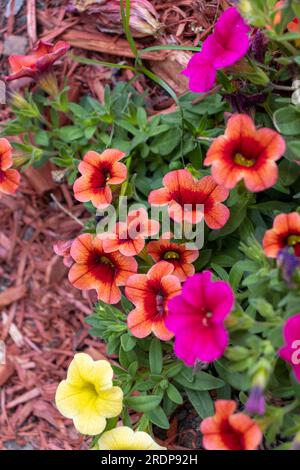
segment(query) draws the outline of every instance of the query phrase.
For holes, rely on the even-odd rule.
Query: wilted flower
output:
[[[122,20],[120,4],[120,0],[73,0],[72,5],[80,12],[85,12],[88,14],[96,15],[98,28],[104,32],[124,34],[124,30]],[[134,37],[140,37],[155,36],[161,26],[158,20],[158,16],[156,11],[152,4],[147,0],[131,0],[130,5],[130,20],[129,24],[131,32]],[[125,6],[125,0],[123,0],[124,8]]]
[[[9,62],[12,72],[9,76],[5,77],[7,81],[9,81],[24,77],[29,77],[37,81],[42,88],[49,94],[54,95],[58,92],[56,80],[54,76],[51,72],[51,69],[54,63],[69,51],[70,45],[63,41],[58,41],[55,45],[43,41],[39,41],[36,46],[29,55],[9,56]]]
[[[70,267],[73,263],[73,260],[70,253],[71,247],[74,240],[72,239],[70,240],[59,240],[53,245],[53,249],[56,254],[63,257],[63,262],[66,267]]]
[[[126,281],[131,275],[137,271],[137,261],[132,257],[126,257],[118,252],[110,253],[106,253],[103,247],[103,241],[98,237],[88,233],[85,233],[76,238],[72,244],[70,253],[75,262],[69,272],[69,280],[77,289],[86,290],[96,289],[99,299],[109,304],[114,304],[119,302],[121,298],[121,292],[119,286],[125,285]]]
[[[293,212],[289,214],[281,214],[275,217],[272,229],[266,231],[263,240],[263,247],[266,255],[271,258],[276,258],[281,250],[287,247],[291,247],[294,251],[295,256],[300,257],[300,214],[297,212]]]
[[[214,85],[216,78],[217,70],[232,66],[245,56],[249,48],[250,44],[248,34],[250,29],[236,8],[232,7],[224,11],[217,22],[214,31],[203,43],[202,50],[192,57],[187,67],[182,73],[190,78],[189,87],[191,91],[200,93],[209,91]]]
[[[192,263],[197,259],[199,255],[199,251],[196,249],[192,250],[188,250],[185,244],[172,243],[170,240],[162,238],[162,239],[156,241],[156,240],[151,241],[147,246],[147,252],[152,258],[156,262],[165,261],[173,265],[174,269],[173,274],[178,277],[181,282],[185,281],[188,277],[192,276],[195,272],[195,268]]]
[[[275,162],[282,157],[285,151],[285,142],[281,135],[272,129],[264,128],[256,130],[254,122],[248,115],[242,114],[237,114],[229,119],[226,130],[224,135],[217,138],[211,146],[204,161],[204,165],[208,166],[212,165],[212,175],[217,183],[229,189],[234,188],[240,180],[244,180],[245,185],[248,190],[254,192],[262,191],[273,186],[276,182],[278,178],[278,168]]]
[[[2,193],[7,194],[14,194],[18,188],[20,183],[20,173],[16,170],[11,168],[13,164],[12,153],[12,148],[8,140],[4,138],[0,138],[0,198]]]
[[[175,354],[189,366],[194,366],[197,360],[204,362],[211,362],[216,360],[222,356],[228,344],[229,339],[227,330],[224,325],[225,320],[232,310],[234,305],[234,294],[229,284],[224,281],[213,281],[211,272],[205,270],[203,273],[195,275],[187,279],[183,287],[181,295],[176,296],[168,302],[169,314],[166,320],[166,325],[169,330],[175,334],[175,341],[174,348]]]
[[[96,449],[101,450],[165,450],[166,448],[158,445],[153,439],[150,435],[145,432],[138,431],[134,431],[130,428],[126,426],[121,426],[116,428],[109,431],[103,433],[100,438],[97,445]]]
[[[229,192],[226,188],[217,184],[211,176],[206,176],[199,180],[195,179],[187,169],[170,171],[163,179],[163,188],[153,191],[149,194],[148,203],[154,206],[163,206],[168,205],[168,212],[170,217],[175,221],[180,223],[184,221],[194,224],[201,222],[204,219],[209,228],[214,229],[219,229],[225,225],[230,215],[229,209],[224,205],[220,203],[228,198]]]
[[[281,358],[292,366],[295,376],[298,382],[300,382],[300,312],[294,316],[290,318],[286,321],[284,325],[283,332],[285,344],[278,352]]]
[[[300,271],[300,257],[297,257],[294,253],[293,247],[286,247],[279,251],[277,258],[277,264],[281,271],[282,277],[287,284],[290,289],[296,288],[298,286],[298,282]]]
[[[236,405],[235,401],[229,400],[216,400],[215,405],[216,412],[213,417],[209,417],[203,420],[200,426],[200,430],[203,435],[203,447],[207,450],[256,450],[262,440],[262,433],[256,422],[248,416],[243,413],[234,413],[236,409]]]
[[[76,180],[73,187],[75,200],[76,199],[81,202],[86,202],[91,201],[96,208],[108,206],[112,201],[112,192],[110,186],[113,185],[118,185],[124,182],[127,176],[127,169],[125,165],[119,162],[125,155],[124,153],[116,149],[106,149],[102,154],[92,151],[87,152],[83,159],[79,164],[78,169],[82,176]]]
[[[106,419],[117,416],[121,413],[123,404],[123,391],[118,387],[113,386],[113,370],[109,362],[104,360],[94,361],[88,354],[82,353],[77,353],[74,357],[68,369],[67,378],[60,383],[57,389],[55,398],[56,406],[62,415],[73,420],[75,428],[82,434],[91,435],[96,435],[101,433],[105,429],[106,423]]]
[[[127,319],[128,326],[133,336],[140,338],[144,338],[152,333],[160,339],[166,341],[172,338],[173,334],[166,326],[166,320],[168,316],[168,302],[171,298],[180,293],[181,289],[180,281],[173,273],[174,267],[165,261],[161,261],[152,267],[147,274],[137,274],[130,276],[126,284],[125,293],[127,298],[134,303],[136,308],[130,312]]]

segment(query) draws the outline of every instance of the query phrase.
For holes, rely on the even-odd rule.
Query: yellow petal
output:
[[[74,357],[69,367],[67,377],[67,381],[79,387],[84,386],[85,382],[93,383],[98,391],[109,388],[112,386],[113,371],[108,361],[101,360],[99,361],[95,361],[88,355],[84,353],[77,353]]]
[[[106,432],[101,436],[98,442],[99,450],[153,450],[166,449],[157,445],[150,435],[144,432],[135,432],[130,428],[125,426],[121,426]]]
[[[111,387],[109,390],[101,391],[97,399],[96,406],[96,410],[97,408],[99,414],[107,418],[115,417],[121,413],[123,404],[123,394],[122,390],[118,387]]]
[[[98,395],[89,388],[80,388],[70,384],[65,380],[60,383],[57,389],[55,399],[56,405],[61,414],[68,418],[73,419],[76,415],[80,414],[89,403],[96,400]]]
[[[79,415],[74,418],[74,425],[78,432],[85,435],[96,435],[101,433],[105,429],[106,423],[106,419],[103,417],[98,415],[93,404],[90,407],[85,409],[83,413]]]

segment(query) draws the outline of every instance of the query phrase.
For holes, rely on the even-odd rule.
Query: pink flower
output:
[[[70,267],[73,263],[73,259],[71,256],[70,252],[72,244],[74,240],[72,239],[70,240],[59,240],[53,245],[53,249],[56,255],[64,257],[63,258],[63,262],[66,267]]]
[[[208,270],[189,278],[184,285],[181,295],[177,296],[170,300],[168,304],[169,314],[166,320],[166,327],[175,334],[175,341],[174,348],[175,354],[189,366],[193,366],[197,360],[205,362],[211,362],[222,356],[228,344],[229,339],[227,331],[224,325],[224,320],[230,313],[234,304],[234,294],[229,284],[223,281],[212,281],[212,274]]]
[[[209,91],[215,83],[217,70],[233,65],[245,56],[249,48],[250,44],[248,34],[250,29],[236,8],[232,7],[223,12],[216,24],[214,32],[204,41],[201,52],[194,55],[191,59],[187,67],[182,73],[190,78],[189,87],[191,91],[200,93]]]
[[[282,347],[278,352],[281,358],[287,362],[292,365],[296,379],[300,383],[300,313],[299,313],[292,317],[287,320],[284,326],[283,333],[285,341],[285,346]]]

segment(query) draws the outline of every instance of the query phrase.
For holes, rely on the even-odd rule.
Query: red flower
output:
[[[216,400],[215,405],[216,413],[213,417],[209,417],[203,420],[201,424],[200,429],[203,435],[203,445],[206,450],[256,450],[262,439],[262,433],[259,427],[255,421],[243,413],[234,413],[236,409],[236,402],[229,400]]]
[[[126,155],[118,149],[107,149],[102,154],[92,151],[88,152],[80,163],[78,169],[82,176],[75,181],[73,188],[75,197],[78,201],[83,202],[91,201],[96,208],[109,205],[112,201],[112,192],[109,186],[120,184],[127,178],[127,167],[118,161]]]
[[[300,22],[299,18],[295,17],[289,24],[288,22],[287,28],[290,33],[300,33]],[[300,40],[298,39],[295,40],[296,44],[299,48],[300,42]]]
[[[296,256],[300,257],[300,215],[297,211],[289,214],[281,214],[275,217],[273,225],[273,228],[267,231],[266,232],[263,239],[263,247],[266,255],[271,258],[276,258],[281,250],[288,246],[293,247]]]
[[[232,189],[239,181],[243,179],[248,190],[254,192],[262,191],[273,186],[276,182],[278,178],[278,169],[275,162],[285,153],[285,142],[281,135],[275,131],[270,129],[264,128],[256,130],[254,123],[250,117],[244,114],[237,114],[229,119],[226,130],[225,135],[218,137],[211,146],[204,161],[205,166],[212,165],[212,175],[216,182],[223,185],[228,189]]]
[[[133,302],[136,307],[127,317],[128,327],[133,335],[139,338],[143,338],[147,336],[152,332],[160,339],[165,341],[169,340],[173,337],[173,333],[168,330],[165,325],[165,320],[168,314],[168,309],[167,304],[168,300],[181,293],[181,288],[179,279],[173,275],[174,267],[169,263],[162,261],[150,268],[147,274],[136,274],[131,276],[126,283],[125,292],[128,299]]]
[[[148,219],[148,215],[145,209],[142,208],[137,210],[129,212],[126,222],[119,222],[116,224],[114,232],[110,233],[103,233],[103,246],[106,253],[118,251],[125,256],[134,256],[141,252],[145,245],[145,238],[155,235],[159,232],[160,225],[158,221]]]
[[[10,194],[14,194],[16,191],[20,183],[20,175],[18,171],[14,169],[10,169],[13,163],[12,156],[12,148],[8,140],[4,138],[0,138],[0,197],[1,193]]]
[[[225,225],[230,215],[229,210],[226,206],[219,203],[228,198],[229,191],[215,182],[211,176],[205,176],[200,180],[196,180],[188,170],[183,169],[169,172],[163,179],[164,188],[152,191],[149,196],[148,201],[154,206],[168,205],[168,211],[169,215],[174,221],[179,222],[186,221],[194,224],[200,222],[203,218],[208,226],[212,229],[219,229]],[[204,214],[200,206],[204,205]]]
[[[137,271],[137,263],[135,259],[125,257],[118,252],[106,254],[103,248],[103,242],[99,237],[95,237],[91,234],[85,233],[76,238],[73,243],[70,252],[72,257],[75,261],[69,272],[69,280],[76,288],[84,290],[95,289],[100,300],[109,304],[114,304],[119,302],[121,298],[121,293],[119,286],[125,285],[126,281],[131,275]]]
[[[69,240],[59,240],[53,245],[53,249],[56,254],[63,257],[63,262],[66,267],[71,267],[72,263],[73,265],[73,260],[70,253],[71,248],[73,241],[73,239]]]
[[[165,261],[173,265],[174,269],[172,274],[178,277],[181,282],[184,282],[188,277],[192,276],[195,272],[195,268],[192,263],[198,258],[199,254],[199,250],[188,250],[184,244],[173,243],[169,240],[165,239],[161,239],[157,241],[152,241],[148,243],[147,248],[147,252],[152,258],[156,262]]]
[[[34,49],[33,49],[31,54],[23,56],[21,55],[9,56],[9,62],[12,72],[9,76],[5,79],[9,81],[24,77],[29,77],[35,79],[39,79],[40,75],[48,71],[59,58],[66,54],[70,47],[70,45],[63,41],[59,41],[54,45],[43,41],[39,41]]]

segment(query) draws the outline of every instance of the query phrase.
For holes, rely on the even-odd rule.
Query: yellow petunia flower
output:
[[[160,446],[154,441],[150,435],[144,432],[138,431],[134,431],[130,428],[125,426],[121,426],[116,428],[109,431],[103,433],[98,442],[97,448],[100,450],[165,450],[166,448]]]
[[[113,371],[111,366],[108,361],[102,360],[95,361],[88,355],[84,353],[79,353],[74,356],[67,373],[67,378],[60,383],[57,389],[55,399],[57,408],[64,416],[73,420],[75,428],[81,433],[87,435],[96,435],[101,433],[105,428],[107,418],[111,418],[119,415],[122,410],[123,394],[122,390],[118,387],[113,386]]]

